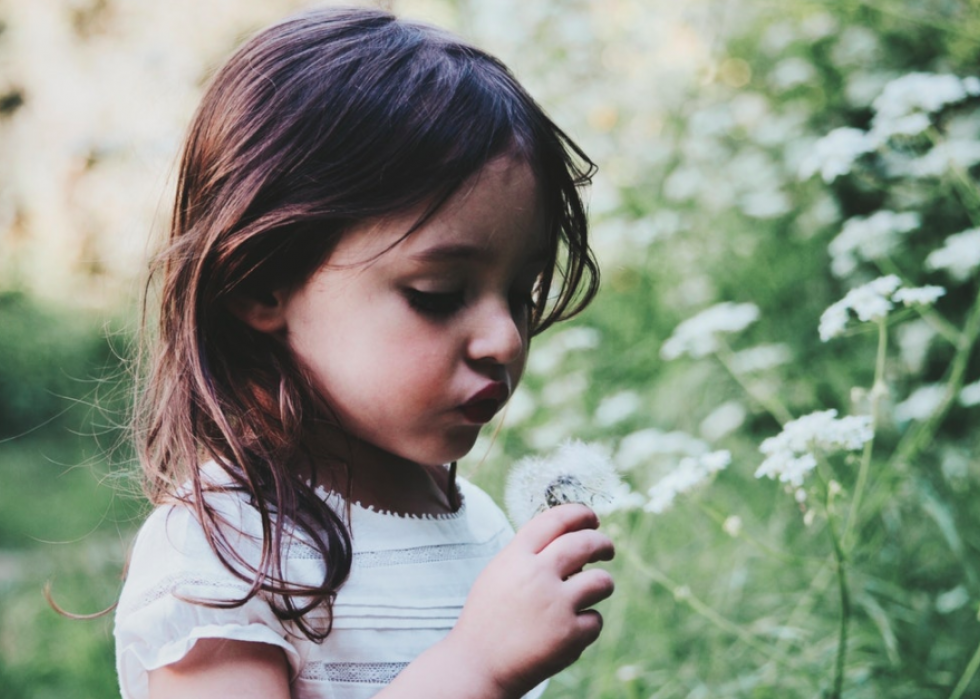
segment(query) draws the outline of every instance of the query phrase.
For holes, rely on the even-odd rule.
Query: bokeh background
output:
[[[977,242],[961,247],[955,272],[923,262],[952,234],[980,226],[980,99],[968,89],[926,110],[930,127],[897,134],[868,153],[822,150],[819,139],[837,127],[872,128],[878,97],[889,82],[916,72],[976,78],[980,61],[980,1],[972,0],[400,0],[376,4],[453,29],[500,56],[600,167],[591,195],[595,245],[603,270],[603,292],[586,314],[536,340],[527,379],[502,420],[460,468],[498,497],[511,462],[575,436],[603,444],[640,496],[684,458],[727,448],[733,463],[697,492],[685,494],[667,512],[620,511],[604,524],[618,541],[617,594],[603,606],[607,626],[599,643],[551,683],[548,697],[823,697],[958,697],[979,695],[980,471],[977,455],[978,381]],[[55,603],[79,615],[106,609],[118,594],[128,544],[146,509],[136,492],[126,430],[130,368],[146,259],[167,224],[175,156],[207,76],[245,35],[311,2],[287,0],[0,0],[0,695],[7,699],[115,696],[110,617],[72,621],[56,614],[42,592],[49,582]],[[858,456],[828,456],[800,498],[754,473],[763,458],[758,445],[789,419],[822,409],[864,415],[876,409],[876,439],[861,486]],[[883,273],[897,273],[908,285],[941,284],[948,290],[932,311],[896,310],[882,327],[823,342],[816,329],[822,312],[850,289]],[[680,322],[723,301],[756,306],[759,320],[717,342],[705,357],[665,360],[660,350]],[[868,233],[878,241],[843,265],[827,248],[846,224],[882,210],[914,213],[914,223]],[[833,556],[833,527],[845,518],[854,533],[843,558]],[[811,176],[815,160],[838,167],[841,176]],[[928,102],[934,82],[906,98]],[[846,566],[846,600],[840,594],[840,566]],[[840,654],[841,616],[849,633]],[[876,362],[881,334],[889,343]]]

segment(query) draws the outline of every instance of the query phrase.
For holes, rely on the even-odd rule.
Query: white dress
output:
[[[455,513],[437,516],[402,516],[351,505],[353,560],[350,576],[336,596],[332,631],[320,645],[307,639],[291,623],[279,621],[261,594],[240,607],[225,609],[205,606],[186,600],[230,600],[242,598],[249,587],[224,567],[207,544],[198,521],[185,505],[160,506],[152,513],[137,535],[115,620],[117,670],[123,699],[145,699],[148,693],[147,672],[179,660],[200,638],[219,638],[267,643],[284,649],[291,671],[291,696],[295,699],[367,699],[382,689],[412,660],[447,634],[457,620],[472,583],[492,557],[513,537],[513,530],[501,510],[481,489],[459,478],[462,505]],[[261,531],[258,514],[238,492],[209,495],[209,501],[245,533],[234,541],[237,551],[244,552],[247,560],[257,560],[259,548],[255,534]],[[322,582],[322,560],[314,549],[295,539],[286,552],[285,571],[291,581],[317,583]],[[342,514],[345,504],[338,495],[321,493]],[[541,696],[544,684],[527,696]]]

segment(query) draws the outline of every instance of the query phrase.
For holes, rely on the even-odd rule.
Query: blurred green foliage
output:
[[[862,80],[883,82],[914,70],[976,75],[980,59],[980,3],[976,0],[833,0],[826,2],[746,2],[716,43],[712,74],[669,106],[654,145],[630,131],[631,95],[595,90],[618,116],[604,137],[616,144],[605,170],[630,159],[628,174],[615,177],[616,204],[595,214],[595,238],[614,250],[603,270],[603,294],[572,327],[594,331],[600,341],[568,350],[561,327],[536,340],[525,388],[535,409],[502,429],[484,463],[478,448],[467,465],[477,482],[499,495],[506,469],[515,459],[569,437],[603,441],[614,451],[624,436],[652,426],[696,434],[717,405],[736,400],[746,407],[745,423],[713,444],[733,451],[734,464],[707,490],[660,515],[632,512],[613,515],[604,523],[621,550],[613,566],[618,591],[602,608],[606,622],[602,638],[580,662],[554,679],[547,695],[590,698],[813,697],[830,694],[841,610],[825,522],[805,524],[801,507],[775,483],[755,479],[759,443],[780,429],[764,402],[777,397],[794,416],[834,407],[844,414],[861,412],[875,372],[875,340],[873,331],[821,343],[816,334],[821,312],[848,291],[848,282],[830,274],[827,247],[847,219],[885,208],[917,211],[923,224],[887,262],[915,284],[940,282],[921,263],[949,234],[973,225],[960,192],[947,178],[920,183],[896,180],[874,165],[831,183],[799,179],[793,154],[838,126],[869,128],[871,99],[854,98]],[[43,581],[53,578],[55,599],[70,611],[93,612],[113,603],[128,539],[144,506],[130,494],[124,441],[125,372],[99,317],[50,307],[9,292],[0,298],[0,685],[4,699],[109,696],[116,694],[109,621],[68,621],[53,612],[40,594]],[[876,434],[876,455],[849,568],[852,606],[844,697],[950,698],[980,641],[977,611],[980,594],[980,445],[975,408],[953,410],[913,459],[892,465],[886,458],[916,426],[887,421]],[[720,300],[755,303],[761,320],[733,339],[733,350],[775,342],[789,347],[793,361],[741,377],[744,387],[715,361],[662,360],[660,347],[682,320]],[[891,353],[885,375],[894,405],[919,385],[942,380],[957,349],[937,339],[915,371]],[[556,28],[561,17],[591,17],[590,3],[567,0],[524,30],[551,61],[572,61],[578,54]],[[976,276],[950,289],[938,308],[951,324],[960,328],[979,291]],[[636,393],[641,408],[608,424],[595,418],[606,398],[622,392]],[[844,458],[828,465],[849,496],[854,486],[857,458]],[[640,492],[667,464],[654,463],[627,475]],[[750,204],[757,193],[786,201],[785,209],[761,215]],[[974,351],[967,368],[967,381],[980,379],[980,359]],[[742,522],[738,537],[726,532],[722,524],[734,515]],[[618,75],[601,68],[596,82],[615,85]],[[959,696],[980,694],[980,681],[973,677]],[[677,194],[685,170],[695,193]],[[806,79],[787,80],[790,58]],[[626,232],[646,226],[659,232],[638,238]],[[607,36],[593,53],[600,55],[618,40]],[[553,366],[535,368],[536,357],[553,357]],[[927,147],[909,138],[909,153]],[[965,173],[976,188],[977,167]],[[667,144],[665,157],[649,154]]]

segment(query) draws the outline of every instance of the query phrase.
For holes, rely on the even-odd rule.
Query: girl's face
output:
[[[529,338],[529,313],[532,291],[547,259],[545,216],[530,167],[518,159],[504,156],[488,164],[419,229],[398,243],[417,218],[417,212],[365,222],[341,236],[327,263],[299,289],[277,295],[286,340],[297,357],[311,371],[318,388],[349,434],[387,453],[423,465],[445,464],[469,452],[481,428],[501,407],[517,385],[525,365]]]

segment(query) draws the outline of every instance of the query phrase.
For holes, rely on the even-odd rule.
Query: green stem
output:
[[[909,430],[899,443],[892,458],[892,463],[896,465],[910,463],[925,446],[931,443],[936,431],[948,413],[962,385],[966,369],[973,350],[980,335],[980,292],[971,309],[963,333],[963,340],[952,361],[946,382],[946,390],[940,404],[928,419]]]
[[[916,304],[913,309],[933,330],[956,348],[960,346],[963,340],[960,329],[931,307]],[[904,286],[913,286],[907,282],[908,278],[893,260],[887,257],[883,257],[876,260],[879,271],[883,274],[893,274],[901,279]]]
[[[854,490],[853,500],[845,521],[841,543],[845,550],[849,550],[851,533],[857,521],[857,516],[867,484],[872,456],[875,436],[878,426],[881,399],[887,389],[884,379],[888,342],[887,325],[885,319],[877,321],[878,329],[878,343],[874,377],[871,392],[871,424],[873,432],[871,439],[866,442],[863,449],[858,476]]]
[[[720,614],[695,596],[689,589],[678,584],[666,575],[645,561],[629,547],[624,552],[630,562],[636,569],[670,592],[678,601],[682,601],[692,608],[695,612],[722,630],[737,637],[744,643],[769,659],[787,667],[792,667],[789,659],[780,652],[761,641],[740,626]]]
[[[793,416],[788,410],[778,399],[762,395],[755,391],[732,366],[733,353],[724,341],[720,339],[718,351],[714,354],[725,369],[747,394],[773,416],[781,426],[792,420]]]
[[[825,559],[809,556],[792,555],[778,550],[767,544],[761,540],[741,530],[735,538],[743,539],[765,553],[777,559],[788,563],[799,564],[813,562],[817,562],[822,563]],[[702,502],[698,502],[699,508],[720,526],[723,526],[726,520],[725,516]]]
[[[963,695],[972,679],[980,667],[980,645],[978,645],[964,672],[949,698],[950,699],[960,699]]]
[[[832,539],[841,605],[841,613],[837,654],[835,664],[833,686],[829,699],[840,699],[842,693],[847,650],[848,627],[851,615],[851,601],[847,582],[846,559],[840,540],[835,531],[831,515],[828,510],[828,530]]]

